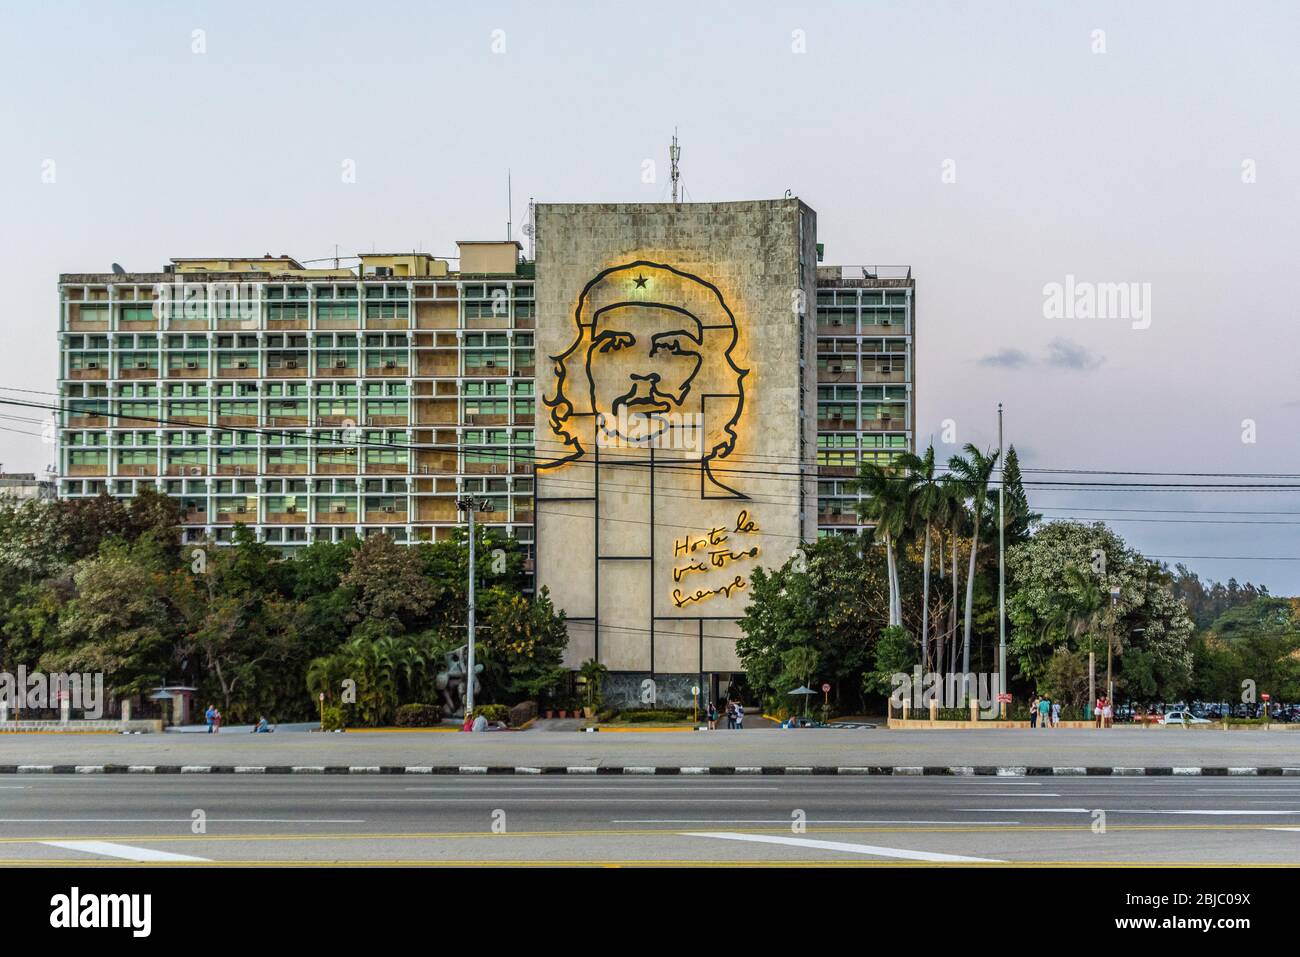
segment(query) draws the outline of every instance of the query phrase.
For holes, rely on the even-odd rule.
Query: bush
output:
[[[347,723],[345,709],[339,705],[324,707],[322,714],[322,729],[326,731],[332,731],[344,729]]]
[[[684,709],[658,709],[654,710],[624,711],[618,716],[623,720],[633,723],[666,722],[680,721],[691,717],[692,711]]]
[[[519,703],[509,709],[509,722],[511,727],[520,727],[537,716],[538,708],[536,702],[531,700]]]
[[[399,706],[396,712],[395,720],[396,726],[409,727],[426,727],[435,726],[440,723],[441,713],[438,705],[428,704],[410,703]]]
[[[508,720],[510,716],[510,708],[502,704],[488,704],[474,707],[474,713],[475,717],[482,715],[488,722],[503,722]]]

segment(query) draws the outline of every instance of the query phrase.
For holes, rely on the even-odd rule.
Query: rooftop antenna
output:
[[[675,127],[669,152],[671,173],[672,203],[679,204],[679,182],[680,176],[679,163],[681,152],[678,142],[677,131]]]
[[[334,270],[336,271],[340,268],[339,261],[339,244],[335,243]]]
[[[508,207],[507,238],[508,241],[513,239],[512,230],[512,187],[511,172],[508,168],[507,183],[508,181]]]
[[[523,234],[528,237],[529,243],[529,250],[528,257],[529,261],[535,261],[535,205],[534,198],[530,196],[529,205],[528,220],[522,229]]]

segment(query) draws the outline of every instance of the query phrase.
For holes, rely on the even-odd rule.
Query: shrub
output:
[[[396,712],[395,722],[397,726],[410,727],[427,727],[439,725],[441,716],[439,705],[411,703],[399,706]]]
[[[633,723],[666,722],[679,721],[691,717],[692,712],[684,709],[657,709],[653,710],[625,711],[620,713],[620,717],[624,720]]]
[[[507,721],[510,716],[510,708],[502,704],[490,704],[486,705],[477,705],[474,709],[474,713],[476,717],[480,715],[490,722],[494,722]]]
[[[538,710],[536,702],[531,700],[518,703],[509,710],[509,722],[512,727],[520,727],[528,721],[536,717]]]
[[[322,729],[326,731],[332,731],[344,729],[347,723],[345,709],[339,705],[334,705],[325,707],[322,714]]]

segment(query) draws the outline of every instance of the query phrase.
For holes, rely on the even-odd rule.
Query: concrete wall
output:
[[[748,601],[748,579],[757,565],[780,566],[815,528],[815,323],[814,319],[816,214],[796,199],[714,204],[542,204],[537,207],[537,581],[570,616],[569,666],[595,656],[613,671],[635,676],[690,675],[685,691],[701,672],[737,672],[736,621]],[[645,383],[657,375],[658,411],[699,425],[698,432],[661,433],[653,450],[629,441],[620,428],[612,438],[601,438],[597,417],[615,415],[616,397]],[[618,332],[624,345],[602,352],[598,337]],[[657,353],[648,348],[654,336],[674,347]]]

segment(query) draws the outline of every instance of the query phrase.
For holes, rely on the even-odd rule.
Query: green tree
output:
[[[1002,476],[1004,500],[1005,535],[1007,547],[1027,540],[1034,525],[1041,521],[1042,515],[1032,512],[1024,489],[1018,458],[1014,445],[1010,445],[1007,450]]]
[[[973,526],[967,581],[964,617],[962,673],[969,673],[971,636],[975,578],[981,520],[987,503],[989,483],[998,461],[998,452],[983,453],[973,444],[967,443],[965,447],[966,457],[954,456],[950,458],[949,468],[965,496],[972,502]]]
[[[864,460],[859,466],[857,478],[849,483],[850,490],[867,496],[857,507],[859,517],[873,525],[872,534],[885,544],[889,587],[888,598],[888,617],[890,625],[901,625],[902,609],[895,546],[908,532],[912,509],[912,495],[915,479],[903,470],[893,466],[886,467]]]

